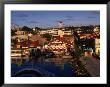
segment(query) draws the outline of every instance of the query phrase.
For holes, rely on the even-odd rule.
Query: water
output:
[[[25,62],[21,65],[18,65],[14,63],[11,64],[11,76],[22,77],[73,77],[75,76],[73,68],[72,68],[68,62],[59,61],[55,62],[50,62],[50,60],[47,62],[38,62],[34,61],[28,62],[30,61],[23,61]]]

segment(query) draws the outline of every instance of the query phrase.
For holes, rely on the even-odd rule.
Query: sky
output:
[[[22,27],[23,26],[27,26],[31,28],[37,27],[41,27],[45,28],[50,27],[58,27],[58,22],[61,21],[62,21],[65,26],[67,25],[74,26],[89,25],[100,25],[100,11],[11,11],[11,22],[12,26],[14,25],[18,25]]]

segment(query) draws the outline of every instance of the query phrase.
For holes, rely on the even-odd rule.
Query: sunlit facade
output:
[[[95,39],[95,50],[96,54],[100,55],[100,39]]]

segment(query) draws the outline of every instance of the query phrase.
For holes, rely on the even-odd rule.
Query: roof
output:
[[[55,40],[49,41],[51,42],[49,44],[53,45],[52,44],[56,44],[58,42],[59,43],[64,43],[71,44],[69,40],[66,40],[66,39],[62,37],[58,37],[58,38],[53,39]],[[56,43],[55,43],[55,42],[56,42]]]

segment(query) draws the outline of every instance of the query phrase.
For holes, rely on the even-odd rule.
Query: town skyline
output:
[[[85,25],[83,26],[92,25],[100,25],[100,11],[12,11],[11,14],[11,24],[14,25],[12,24],[19,25],[21,27],[26,26],[31,28],[38,27],[46,28],[51,27],[58,27],[58,22],[60,22],[60,21],[64,23],[64,26],[79,26],[83,25],[81,26]]]

